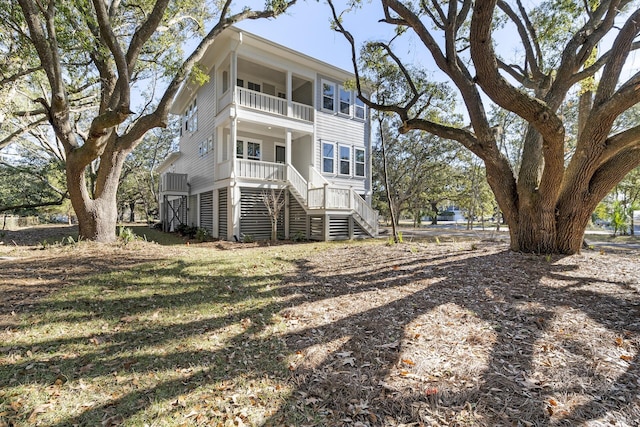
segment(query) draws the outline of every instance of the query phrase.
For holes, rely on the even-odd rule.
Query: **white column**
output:
[[[236,104],[236,87],[238,75],[237,66],[237,51],[233,50],[231,53],[230,66],[230,79],[229,86],[232,91],[232,104]]]
[[[236,178],[236,156],[237,134],[237,117],[233,117],[231,120],[230,131],[230,137],[228,153],[230,157],[231,166],[230,171],[230,176],[232,180]]]
[[[293,116],[292,95],[292,73],[291,71],[287,71],[286,80],[286,90],[287,110],[287,114],[288,118]]]
[[[285,145],[285,163],[287,166],[292,164],[291,161],[291,154],[292,138],[292,134],[291,129],[286,128]]]

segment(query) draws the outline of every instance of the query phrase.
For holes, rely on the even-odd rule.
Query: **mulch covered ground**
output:
[[[640,417],[640,371],[637,364],[640,345],[640,252],[621,249],[615,252],[587,251],[572,257],[550,257],[510,252],[504,243],[478,242],[436,244],[415,243],[391,246],[382,243],[340,244],[317,251],[311,244],[308,256],[300,259],[294,273],[288,274],[281,289],[284,308],[280,313],[287,327],[281,334],[289,350],[284,356],[295,391],[268,423],[276,426],[291,418],[293,412],[308,414],[308,425],[392,426],[445,425],[497,426],[592,425],[636,426]],[[67,278],[151,260],[158,256],[158,245],[139,244],[134,251],[115,248],[88,249],[82,262],[67,263],[62,250],[27,275],[14,271],[22,282],[1,281],[0,317],[5,326],[11,322],[9,307],[26,307],[42,295],[67,284]],[[181,253],[189,248],[167,249]]]
[[[289,327],[286,340],[295,357],[291,360],[292,380],[298,384],[300,402],[325,415],[328,424],[376,425],[638,425],[640,418],[640,374],[637,354],[640,343],[640,258],[638,252],[588,252],[572,257],[549,257],[509,252],[504,244],[480,243],[352,247],[348,245],[315,255],[300,265],[299,272],[289,278],[288,291],[307,300],[284,311]]]

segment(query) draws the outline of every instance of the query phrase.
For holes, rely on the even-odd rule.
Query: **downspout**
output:
[[[230,204],[228,212],[231,223],[231,227],[227,227],[228,235],[225,240],[232,236],[237,242],[240,238],[240,190],[236,182],[236,169],[237,121],[238,119],[236,98],[237,94],[237,80],[238,76],[237,69],[237,51],[243,40],[243,33],[239,31],[237,44],[233,48],[231,53],[230,76],[231,81],[229,87],[233,89],[232,100],[232,106],[233,112],[231,120],[231,149],[229,153],[231,162],[229,198]]]

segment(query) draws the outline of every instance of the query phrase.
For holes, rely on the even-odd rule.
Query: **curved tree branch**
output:
[[[118,138],[118,145],[123,149],[132,149],[148,130],[158,126],[163,127],[167,126],[168,115],[175,96],[183,83],[187,79],[193,68],[203,56],[206,50],[215,40],[222,31],[234,24],[246,19],[257,19],[274,17],[282,13],[295,4],[297,0],[290,0],[277,10],[266,9],[261,11],[244,10],[231,16],[227,16],[232,0],[226,0],[217,23],[202,40],[193,52],[184,62],[168,86],[154,111],[142,117],[133,125],[129,131]]]
[[[497,4],[500,9],[509,17],[516,27],[525,51],[525,61],[528,65],[531,72],[531,78],[537,81],[541,81],[546,77],[541,71],[539,67],[539,58],[542,58],[533,28],[526,16],[524,9],[518,0],[519,9],[524,18],[522,20],[511,7],[503,0],[499,0]],[[534,48],[532,45],[532,39],[537,51],[534,54]]]
[[[20,128],[4,138],[4,139],[0,140],[0,150],[1,150],[13,142],[16,138],[25,133],[43,124],[48,120],[48,116],[44,116],[34,121],[29,123],[25,126]]]

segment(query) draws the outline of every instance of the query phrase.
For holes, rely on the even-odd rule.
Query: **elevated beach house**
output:
[[[278,220],[278,235],[282,238],[326,240],[366,237],[377,235],[377,213],[371,209],[371,146],[369,112],[365,106],[345,84],[353,75],[343,70],[236,28],[228,28],[208,50],[200,64],[209,79],[205,84],[185,84],[177,96],[172,112],[182,117],[179,150],[170,154],[158,168],[160,175],[160,218],[166,231],[175,230],[180,224],[204,228],[215,238],[234,241],[270,239],[271,219],[264,198],[269,195],[279,197],[283,203]]]

